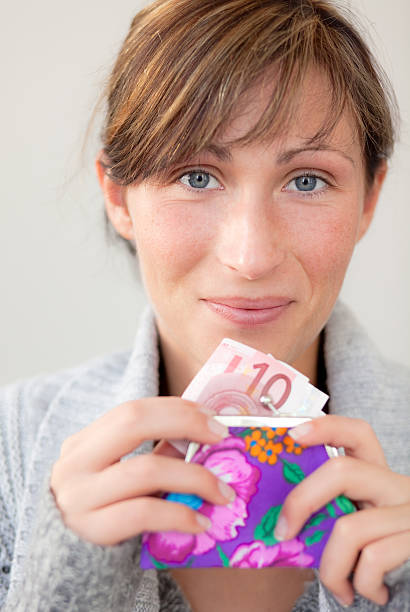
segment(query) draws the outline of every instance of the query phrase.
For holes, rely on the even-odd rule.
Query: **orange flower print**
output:
[[[253,434],[245,436],[246,448],[252,456],[257,458],[259,462],[264,463],[266,462],[272,465],[276,463],[278,454],[283,451],[283,444],[280,442],[275,442],[274,436],[269,435],[273,431],[269,428],[254,429],[252,433]]]
[[[280,442],[274,443],[269,441],[263,449],[259,453],[257,459],[262,463],[266,462],[273,466],[277,461],[277,457],[283,450],[283,444]]]
[[[276,428],[274,429],[270,427],[262,427],[261,429],[264,431],[267,438],[271,439],[275,438],[279,436],[283,436],[286,432],[288,428]]]
[[[286,435],[283,440],[283,441],[285,445],[285,449],[287,453],[292,453],[296,455],[300,455],[306,447],[299,444],[291,437],[287,435]]]
[[[257,457],[262,447],[265,446],[266,442],[265,438],[263,437],[260,429],[254,429],[252,434],[245,437],[246,446],[246,450],[249,451],[251,455]]]

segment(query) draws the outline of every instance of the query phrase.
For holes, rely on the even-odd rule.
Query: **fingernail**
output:
[[[200,513],[196,513],[196,519],[198,523],[201,527],[202,528],[206,530],[210,528],[211,526],[211,522],[209,518]]]
[[[312,431],[313,428],[312,423],[308,422],[299,425],[289,430],[288,429],[288,433],[293,439],[297,440],[301,438]]]
[[[223,481],[222,480],[218,480],[218,486],[223,496],[231,502],[235,499],[236,495],[236,494],[233,488]]]
[[[208,427],[212,433],[216,434],[219,437],[224,438],[228,436],[229,432],[228,427],[217,421],[213,418],[209,418],[208,421]]]
[[[280,515],[275,527],[273,536],[279,541],[286,539],[287,532],[288,530],[288,526],[286,518],[284,516]]]
[[[347,608],[350,607],[351,603],[349,601],[349,603],[342,598],[334,594],[333,595],[335,599],[343,608]]]

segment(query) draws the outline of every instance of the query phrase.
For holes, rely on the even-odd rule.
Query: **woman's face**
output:
[[[189,362],[193,376],[222,338],[229,337],[248,344],[305,370],[303,359],[309,354],[329,316],[342,284],[355,245],[370,223],[382,178],[376,181],[374,189],[366,192],[362,154],[351,120],[346,114],[326,141],[310,145],[309,140],[321,125],[328,107],[327,84],[312,72],[297,113],[288,131],[269,143],[257,143],[246,146],[228,146],[229,141],[247,132],[259,117],[269,95],[268,88],[251,90],[243,106],[213,149],[174,168],[169,182],[161,185],[145,182],[127,188],[122,206],[108,202],[108,213],[122,235],[135,241],[143,279],[156,313],[163,351],[177,362]],[[122,224],[115,221],[120,215]]]

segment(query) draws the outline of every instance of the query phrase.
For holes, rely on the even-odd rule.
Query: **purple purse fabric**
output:
[[[355,511],[354,504],[344,496],[339,496],[311,516],[297,536],[292,540],[277,542],[273,533],[282,505],[288,493],[309,474],[330,458],[324,446],[304,447],[298,444],[288,434],[287,427],[229,427],[230,436],[215,445],[200,447],[193,457],[192,461],[203,465],[231,486],[236,492],[236,499],[228,505],[213,505],[196,496],[172,493],[164,497],[169,500],[187,504],[208,517],[213,525],[205,532],[197,535],[177,532],[144,533],[140,567],[146,569],[152,568],[185,567],[195,568],[214,567],[258,568],[272,566],[318,568],[323,550],[336,521],[340,516]]]

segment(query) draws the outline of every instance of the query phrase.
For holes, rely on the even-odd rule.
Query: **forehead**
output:
[[[285,121],[275,126],[274,132],[267,135],[266,142],[270,144],[274,141],[278,148],[288,149],[289,142],[296,144],[316,146],[322,149],[331,148],[336,148],[348,154],[354,154],[362,157],[360,140],[355,120],[347,104],[334,126],[332,123],[332,98],[329,79],[321,73],[319,69],[311,68],[306,74],[302,83],[292,101],[284,100],[283,104],[292,106],[289,113],[285,112]],[[217,139],[217,148],[222,155],[225,148],[239,140],[246,138],[252,141],[252,131],[264,113],[269,103],[274,89],[281,86],[274,72],[270,70],[244,94],[234,111],[230,120],[219,133]],[[326,125],[333,125],[330,130],[322,130]]]

